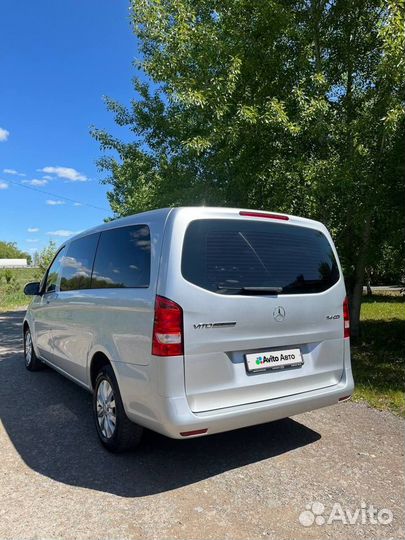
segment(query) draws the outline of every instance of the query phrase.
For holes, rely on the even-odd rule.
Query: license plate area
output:
[[[256,373],[282,369],[293,367],[300,367],[304,364],[301,352],[299,348],[293,349],[282,349],[246,354],[245,357],[245,365],[248,373]]]

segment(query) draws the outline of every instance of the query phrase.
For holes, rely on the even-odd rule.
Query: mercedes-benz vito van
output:
[[[173,438],[197,437],[271,421],[336,403],[349,397],[353,390],[350,356],[348,307],[343,276],[336,251],[327,229],[319,222],[283,214],[225,208],[189,207],[156,210],[116,220],[79,234],[61,246],[41,283],[28,283],[24,292],[34,296],[23,323],[26,369],[34,371],[46,364],[92,392],[95,424],[100,440],[110,451],[121,451],[139,442],[144,426]]]

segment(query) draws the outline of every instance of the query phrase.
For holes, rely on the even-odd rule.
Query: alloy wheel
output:
[[[25,366],[29,366],[32,360],[32,340],[31,335],[29,330],[28,329],[25,335],[25,347],[24,351],[25,357]]]
[[[100,383],[97,389],[97,418],[99,427],[102,434],[105,438],[110,439],[114,434],[116,426],[116,409],[114,392],[108,380],[103,379]]]

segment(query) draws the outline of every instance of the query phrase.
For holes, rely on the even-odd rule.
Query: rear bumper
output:
[[[152,418],[141,417],[128,411],[128,415],[132,420],[169,437],[178,439],[185,438],[179,433],[203,429],[207,429],[206,433],[192,436],[203,436],[227,431],[277,420],[338,403],[340,399],[352,395],[354,384],[351,368],[346,366],[341,381],[333,386],[275,399],[203,412],[193,413],[190,409],[186,396],[174,397],[158,397],[160,402],[158,406],[159,414]]]

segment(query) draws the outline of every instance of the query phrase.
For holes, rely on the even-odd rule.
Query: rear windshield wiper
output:
[[[236,293],[249,295],[249,294],[253,295],[257,295],[276,294],[282,293],[284,287],[264,287],[254,286],[238,287],[218,286],[218,290],[225,291],[231,291]]]

